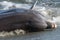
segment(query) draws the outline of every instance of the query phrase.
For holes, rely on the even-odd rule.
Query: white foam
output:
[[[16,29],[16,30],[8,32],[4,31],[0,32],[0,37],[6,37],[9,36],[7,37],[18,35],[22,35],[26,34],[26,31],[25,31],[21,29]]]
[[[1,3],[0,1],[0,5],[4,6],[3,10],[5,10],[13,8],[22,8],[29,9],[31,7],[30,4],[18,4],[11,2],[6,1],[2,1]]]
[[[48,17],[49,16],[49,17],[52,17],[52,22],[60,23],[60,16],[52,17],[52,14],[56,15],[57,14],[57,12],[55,12],[55,10],[58,10],[54,8],[54,9],[52,9],[50,8],[49,10],[48,8],[42,6],[36,6],[33,8],[33,10],[39,11],[41,13],[44,15]],[[2,2],[0,2],[0,5],[4,6],[4,8],[2,8],[3,10],[8,10],[12,8],[25,8],[25,9],[29,9],[31,6],[30,4],[17,4],[12,2],[8,2],[8,1],[2,1]],[[12,32],[4,32],[4,31],[3,32],[0,32],[0,36],[6,36],[7,35],[7,36],[10,36],[10,35],[15,35],[12,30]],[[24,30],[15,30],[16,34],[19,35],[21,31],[23,31],[23,34],[25,34]],[[58,12],[59,14],[60,12]],[[58,15],[60,15],[58,14]],[[45,5],[45,4],[44,4]],[[15,7],[14,6],[15,6]],[[60,10],[59,10],[60,11]]]

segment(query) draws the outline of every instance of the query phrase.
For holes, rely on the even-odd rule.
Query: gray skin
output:
[[[0,31],[8,31],[9,32],[9,31],[12,31],[17,29],[22,29],[29,32],[32,32],[34,31],[35,32],[35,31],[40,31],[40,30],[43,30],[46,29],[47,27],[51,27],[51,26],[49,22],[47,22],[47,20],[44,18],[44,16],[40,13],[36,11],[30,9],[30,10],[27,10],[27,9],[11,9],[11,10],[7,10],[8,11],[0,12]],[[12,11],[13,10],[13,11]]]

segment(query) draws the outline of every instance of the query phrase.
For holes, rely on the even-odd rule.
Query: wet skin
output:
[[[8,10],[0,13],[0,31],[8,31],[9,32],[9,31],[12,31],[17,29],[22,29],[26,31],[32,32],[31,31],[40,31],[40,30],[46,29],[48,27],[48,28],[51,28],[51,25],[50,25],[51,23],[48,22],[44,17],[42,14],[36,11],[33,10],[27,10],[27,9],[11,9],[11,10]],[[12,11],[13,10],[13,11]]]

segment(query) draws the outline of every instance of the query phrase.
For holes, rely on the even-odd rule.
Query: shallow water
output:
[[[59,29],[60,31],[60,26],[58,26],[58,28],[54,30],[50,31],[52,30],[48,31],[44,31],[33,33],[28,34],[24,35],[15,36],[9,37],[2,37],[4,38],[0,37],[0,40],[60,40],[60,33]]]
[[[25,35],[21,35],[8,37],[0,37],[0,40],[60,40],[60,33],[59,29],[60,31],[60,26],[58,26],[57,29],[55,29],[51,31],[52,30],[48,31],[44,31],[31,33]],[[52,18],[56,23],[60,24],[60,20],[59,22],[60,16],[60,10],[59,5],[56,4],[60,4],[60,2],[52,2],[52,4],[51,6],[48,2],[46,6],[45,3],[42,3],[39,7],[39,5],[34,7],[33,11],[34,10],[36,10],[42,13],[45,13],[42,15],[49,16],[50,20]],[[12,5],[15,5],[16,8],[22,8],[29,9],[31,6],[31,4],[22,4],[10,2],[3,0],[5,1],[0,0],[3,2],[0,2],[1,7],[0,5],[1,8],[0,9],[1,9],[0,13],[4,11],[1,10],[7,10],[12,9],[8,7],[12,7]],[[11,1],[12,0],[10,0],[10,1]],[[57,1],[58,0],[56,0],[56,1]],[[16,1],[15,0],[15,2],[16,2]],[[17,2],[18,2],[18,1],[17,0]],[[3,4],[2,5],[2,3],[3,3]],[[13,8],[14,8],[15,7],[13,7]],[[48,13],[50,14],[47,14]],[[53,17],[54,17],[54,18],[53,19]]]

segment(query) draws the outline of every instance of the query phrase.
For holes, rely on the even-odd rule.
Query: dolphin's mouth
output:
[[[53,29],[57,28],[57,24],[53,23],[52,24],[52,29]]]
[[[57,24],[53,22],[49,21],[48,20],[47,25],[48,25],[46,29],[53,29],[57,28]]]

